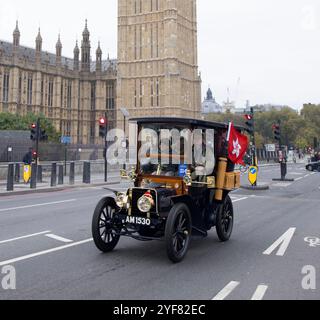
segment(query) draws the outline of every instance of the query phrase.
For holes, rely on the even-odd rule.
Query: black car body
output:
[[[154,129],[159,131],[167,129],[193,132],[203,132],[207,136],[207,129],[211,130],[212,136],[212,141],[207,141],[207,145],[212,147],[215,164],[212,171],[201,176],[193,176],[194,172],[202,168],[194,163],[196,148],[191,149],[193,163],[187,164],[185,151],[188,146],[184,146],[184,150],[178,155],[180,164],[173,164],[174,156],[172,152],[168,152],[170,164],[164,164],[157,154],[148,153],[149,160],[159,158],[161,163],[153,166],[152,162],[142,162],[138,159],[136,168],[128,174],[122,171],[122,176],[132,180],[135,184],[125,192],[114,192],[116,197],[107,197],[101,200],[95,211],[92,224],[92,232],[96,246],[103,252],[113,251],[122,235],[143,241],[156,240],[165,241],[169,259],[176,263],[182,261],[187,252],[192,235],[206,237],[209,230],[216,227],[220,241],[228,241],[232,235],[234,217],[232,203],[229,193],[240,187],[240,172],[234,172],[235,165],[227,158],[225,152],[226,138],[228,130],[228,124],[210,122],[191,119],[163,118],[140,118],[131,120],[136,123],[138,128],[138,136],[145,130]],[[141,140],[137,144],[139,150],[141,146]],[[238,132],[243,129],[237,127]],[[183,139],[182,143],[186,144]]]
[[[306,168],[309,171],[314,172],[312,171],[316,171],[320,172],[320,161],[315,161],[317,162],[312,162],[307,165]]]

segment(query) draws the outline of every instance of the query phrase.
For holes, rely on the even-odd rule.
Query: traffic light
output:
[[[275,140],[279,141],[280,143],[281,137],[281,131],[280,124],[274,124],[273,127],[274,136]]]
[[[104,117],[103,117],[99,119],[99,136],[103,138],[105,138],[107,134],[107,119]]]
[[[48,135],[46,134],[46,130],[40,130],[40,141],[48,141]]]
[[[245,123],[247,127],[246,130],[250,135],[254,135],[254,117],[252,113],[251,114],[247,114],[245,115],[246,123]]]
[[[30,138],[32,141],[36,141],[37,139],[37,130],[38,132],[37,124],[33,123],[31,126],[30,134]]]
[[[33,150],[32,155],[33,160],[36,160],[37,158],[37,153],[38,152],[34,151]]]

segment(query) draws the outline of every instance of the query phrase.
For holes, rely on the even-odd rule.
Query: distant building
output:
[[[223,110],[222,106],[217,103],[210,88],[209,88],[207,92],[207,95],[202,104],[202,114],[218,113],[222,113],[223,111]]]
[[[284,105],[265,104],[264,104],[260,104],[262,105],[257,105],[249,107],[248,105],[245,110],[247,112],[249,111],[250,113],[250,108],[253,107],[256,113],[257,112],[265,112],[276,111],[280,111],[284,109],[284,108],[288,108],[294,110],[288,106]]]

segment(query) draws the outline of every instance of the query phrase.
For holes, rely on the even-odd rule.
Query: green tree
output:
[[[265,144],[274,143],[276,142],[274,136],[273,125],[281,121],[281,129],[282,143],[288,146],[292,146],[300,148],[304,148],[308,146],[313,146],[314,137],[317,137],[320,141],[320,105],[305,105],[300,115],[298,112],[290,108],[285,108],[279,111],[275,110],[272,110],[268,112],[255,112],[255,132],[256,144],[258,148],[262,148]],[[243,116],[230,114],[213,114],[207,116],[207,120],[212,121],[228,123],[229,121],[233,121],[237,125],[245,126],[245,120]]]
[[[26,131],[30,130],[31,123],[36,123],[38,118],[40,118],[40,122],[42,130],[46,130],[46,134],[49,136],[49,141],[54,142],[59,142],[60,135],[55,129],[51,121],[49,121],[43,114],[38,115],[31,113],[24,115],[17,115],[9,113],[0,113],[0,130],[17,130]]]

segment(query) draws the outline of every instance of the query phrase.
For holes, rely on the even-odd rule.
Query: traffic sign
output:
[[[179,177],[185,177],[187,173],[188,167],[187,165],[183,164],[184,165],[179,165]]]
[[[61,139],[61,143],[64,144],[71,144],[71,137],[67,136],[62,136]]]
[[[249,169],[249,174],[248,174],[249,176],[248,177],[249,181],[253,187],[256,183],[258,178],[258,167],[254,166],[251,166]]]
[[[266,151],[269,152],[276,152],[276,145],[274,144],[267,144],[266,146],[265,144]]]

